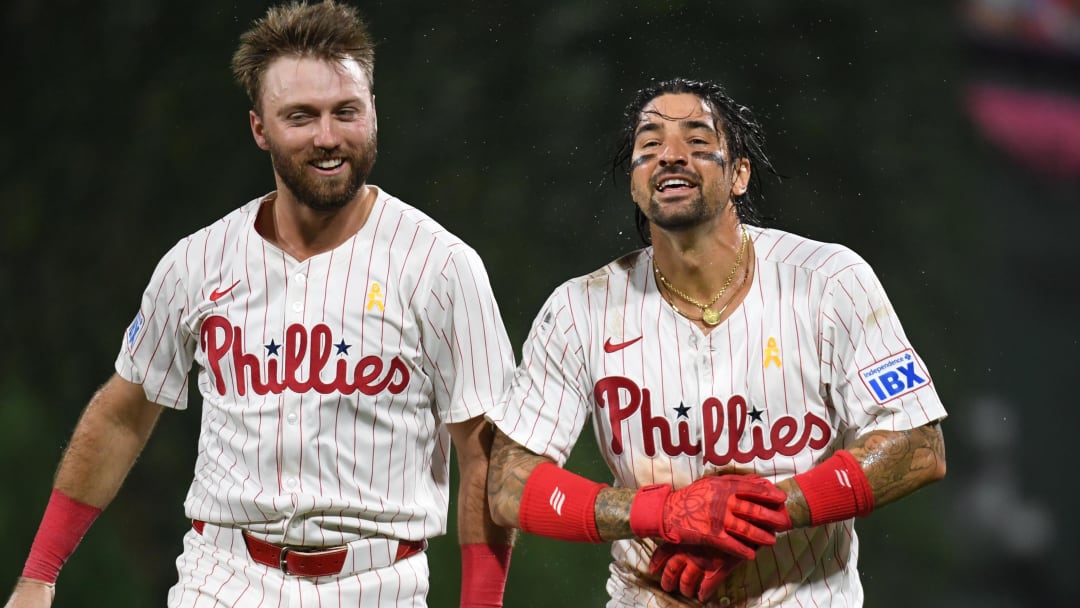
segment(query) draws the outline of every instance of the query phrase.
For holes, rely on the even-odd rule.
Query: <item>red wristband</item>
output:
[[[502,608],[505,585],[507,579],[512,547],[508,545],[476,543],[461,545],[462,567],[460,608]]]
[[[666,500],[673,490],[671,484],[657,484],[641,487],[632,499],[630,513],[630,528],[638,538],[664,538],[663,531],[663,511]]]
[[[23,577],[43,581],[47,583],[55,583],[61,568],[73,552],[93,522],[102,510],[71,498],[54,488],[22,572]]]
[[[835,454],[812,469],[793,478],[800,488],[806,500],[813,526],[844,520],[857,516],[861,517],[869,514],[874,509],[874,499],[871,486],[860,465],[850,453],[845,450],[839,450]]]
[[[561,540],[598,543],[603,542],[596,527],[595,516],[595,503],[597,495],[606,486],[589,480],[567,471],[549,462],[545,462],[537,466],[530,475],[523,491],[519,513],[519,524],[521,529],[527,532]]]

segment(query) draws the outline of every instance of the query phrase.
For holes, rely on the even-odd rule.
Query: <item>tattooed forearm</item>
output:
[[[911,430],[898,432],[878,431],[872,432],[862,438],[849,448],[850,452],[861,465],[872,487],[876,508],[897,500],[932,482],[941,479],[945,473],[945,455],[943,438],[939,424],[935,422]]]
[[[532,471],[537,465],[550,460],[529,451],[516,443],[497,429],[492,446],[487,486],[487,492],[493,521],[500,526],[518,527],[518,517],[522,495],[527,480]]]
[[[868,479],[874,496],[874,506],[878,508],[903,497],[926,485],[943,477],[945,472],[945,458],[943,438],[937,422],[906,431],[873,431],[856,442],[847,449],[860,464]],[[811,526],[810,513],[800,487],[793,478],[789,478],[776,485],[788,495],[785,506],[795,528]]]
[[[491,451],[487,490],[493,521],[501,526],[518,527],[519,515],[522,497],[526,482],[535,467],[544,462],[552,462],[548,458],[532,453],[504,435],[497,429]],[[630,505],[634,495],[634,490],[606,488],[597,495],[595,510],[597,530],[604,541],[633,537],[629,523]]]
[[[602,489],[596,499],[595,514],[597,529],[602,539],[608,541],[634,537],[629,521],[630,507],[635,491],[626,489],[610,488]]]
[[[798,528],[811,526],[811,520],[810,513],[800,487],[798,485],[793,478],[789,478],[777,484],[777,487],[784,491],[787,495],[785,506],[791,519],[793,527]]]

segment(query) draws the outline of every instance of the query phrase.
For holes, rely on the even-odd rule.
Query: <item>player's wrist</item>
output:
[[[40,580],[22,575],[17,578],[16,584],[16,588],[21,587],[32,587],[47,590],[54,593],[56,585],[55,583]]]
[[[595,506],[597,495],[607,486],[584,478],[563,469],[550,462],[545,462],[535,467],[529,476],[522,494],[518,517],[520,529],[527,532],[561,540],[597,543],[603,542],[596,525]]]
[[[54,488],[22,572],[22,577],[50,585],[55,583],[61,568],[73,552],[93,522],[101,512],[100,508],[94,507],[71,498],[59,490]]]
[[[810,525],[815,526],[867,515],[873,510],[875,501],[869,481],[861,467],[852,455],[845,450],[840,450],[810,470],[793,477],[804,497],[810,516]]]
[[[21,576],[17,580],[5,607],[24,606],[50,606],[55,598],[55,584]]]
[[[642,487],[635,493],[631,503],[629,523],[632,532],[639,538],[665,538],[663,516],[665,503],[674,489],[670,484],[655,484]]]

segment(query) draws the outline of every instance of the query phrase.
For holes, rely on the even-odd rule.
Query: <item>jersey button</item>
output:
[[[286,418],[287,422],[290,424],[296,424],[298,417],[296,413],[289,413]]]
[[[286,482],[286,486],[290,489],[295,489],[298,483],[296,479],[294,478],[289,478]]]
[[[297,274],[294,278],[296,282],[302,285],[306,282],[306,275],[302,274]]]

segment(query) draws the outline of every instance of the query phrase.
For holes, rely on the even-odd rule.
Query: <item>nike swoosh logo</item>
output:
[[[209,295],[210,301],[216,301],[228,294],[232,290],[241,282],[238,280],[227,288],[223,290],[214,289]]]
[[[614,353],[634,344],[642,339],[640,335],[639,337],[626,341],[617,343],[613,343],[610,338],[607,339],[603,348],[606,353]]]

